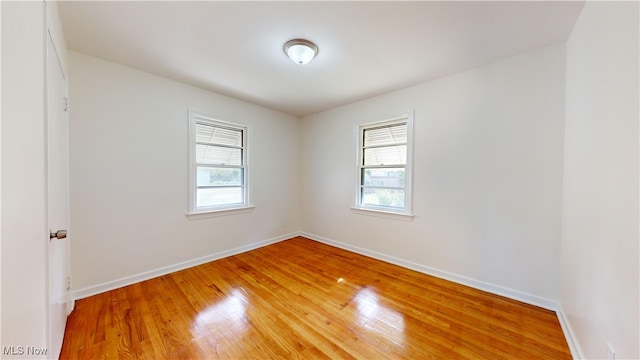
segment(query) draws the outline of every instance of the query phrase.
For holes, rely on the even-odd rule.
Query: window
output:
[[[196,213],[243,208],[248,207],[247,170],[247,127],[217,120],[200,114],[189,112],[190,172],[190,213]]]
[[[381,122],[359,126],[358,131],[358,179],[356,209],[360,209],[411,215],[411,165],[412,143],[412,115],[408,113],[396,118]]]

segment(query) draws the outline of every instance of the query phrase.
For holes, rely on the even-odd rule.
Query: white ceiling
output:
[[[90,2],[58,2],[65,38],[70,49],[298,116],[302,116],[479,66],[504,57],[565,41],[568,37],[583,6],[583,2],[347,2],[219,2],[155,1],[133,2],[94,1]],[[318,44],[319,54],[315,60],[304,66],[295,65],[283,54],[282,45],[291,38],[306,38]]]

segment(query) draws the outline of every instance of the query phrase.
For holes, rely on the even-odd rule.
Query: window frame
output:
[[[220,120],[216,117],[189,110],[189,132],[188,136],[189,148],[189,192],[188,216],[199,215],[208,215],[212,216],[221,215],[226,215],[238,212],[253,208],[250,199],[250,187],[249,150],[250,146],[249,141],[249,126]],[[197,207],[197,169],[199,165],[196,161],[197,131],[196,126],[198,123],[240,131],[242,132],[242,146],[238,147],[241,151],[242,166],[221,166],[224,167],[235,167],[242,169],[242,186],[243,203],[226,204],[202,207]]]
[[[409,111],[395,116],[390,117],[385,120],[369,123],[356,125],[357,147],[357,152],[355,198],[355,203],[352,209],[357,213],[367,215],[380,216],[388,218],[404,220],[409,220],[413,217],[412,210],[413,186],[413,111]],[[406,159],[404,167],[405,172],[404,187],[404,208],[396,208],[384,206],[368,205],[362,203],[362,190],[364,186],[363,179],[364,170],[368,168],[377,168],[374,166],[368,166],[364,165],[364,134],[366,130],[382,127],[403,124],[405,122],[407,126]],[[394,164],[389,166],[398,167]]]

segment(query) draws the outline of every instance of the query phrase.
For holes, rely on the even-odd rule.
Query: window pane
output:
[[[389,146],[385,147],[364,149],[364,165],[402,165],[406,164],[406,156],[407,150],[406,145],[401,145],[397,146]]]
[[[243,204],[243,187],[233,187],[231,188],[217,188],[197,189],[196,198],[196,206],[199,208],[204,207],[224,205],[239,204]]]
[[[405,208],[405,190],[377,188],[361,188],[362,194],[361,201],[364,206],[370,205],[393,208]]]
[[[196,147],[196,163],[202,164],[223,165],[227,165],[242,166],[242,150],[224,147],[208,145],[202,145],[198,144]]]
[[[399,124],[388,126],[379,127],[367,129],[364,130],[364,147],[373,146],[386,145],[403,144],[407,142],[407,123],[403,124]]]
[[[239,168],[227,168],[205,167],[197,167],[197,186],[210,186],[219,185],[223,186],[236,185],[243,185],[243,169]]]
[[[367,186],[394,187],[405,187],[405,168],[383,168],[381,169],[362,169],[362,185]]]
[[[242,147],[242,130],[230,129],[223,127],[201,123],[196,123],[196,142],[202,142],[232,146]]]

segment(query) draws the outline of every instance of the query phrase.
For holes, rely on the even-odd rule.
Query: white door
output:
[[[50,358],[55,359],[59,357],[65,330],[70,301],[70,236],[64,233],[69,229],[68,186],[68,118],[67,113],[68,107],[66,78],[58,56],[54,42],[49,33],[47,43],[47,86],[48,172],[48,221],[52,238],[48,240],[49,270],[49,305],[49,344]]]

